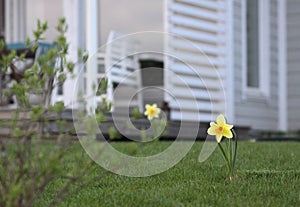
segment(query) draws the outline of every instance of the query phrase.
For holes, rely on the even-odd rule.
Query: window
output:
[[[246,95],[253,95],[261,97],[267,97],[271,94],[269,93],[270,85],[270,67],[269,69],[270,61],[270,34],[269,30],[270,24],[270,0],[244,0],[244,9],[243,13],[244,17],[243,23],[245,26],[243,30],[244,46],[244,54],[245,52],[244,61],[244,83]]]

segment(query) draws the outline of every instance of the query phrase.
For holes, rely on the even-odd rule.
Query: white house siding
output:
[[[299,79],[300,75],[300,0],[287,0],[287,56],[288,78],[288,120],[288,126],[290,130],[300,130],[300,83]]]
[[[246,94],[245,72],[246,68],[245,39],[245,19],[243,16],[246,12],[243,6],[244,0],[234,0],[234,44],[234,49],[235,91],[235,124],[242,126],[248,126],[254,129],[267,130],[277,130],[278,124],[278,48],[278,41],[277,22],[278,18],[277,9],[277,0],[270,0],[270,12],[269,10],[270,28],[269,36],[270,42],[270,46],[269,50],[270,54],[270,84],[270,90],[269,97],[251,97]]]
[[[226,20],[227,10],[227,2],[223,0],[208,1],[188,0],[166,0],[165,30],[172,35],[166,38],[166,53],[164,62],[165,66],[165,85],[167,92],[165,98],[169,103],[171,110],[171,120],[204,121],[204,122],[212,120],[218,113],[225,113],[225,98],[224,93],[227,89],[223,87],[227,58],[226,48],[227,28]]]

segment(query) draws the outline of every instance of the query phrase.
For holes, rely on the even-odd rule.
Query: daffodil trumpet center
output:
[[[155,110],[152,106],[151,108],[149,108],[148,114],[152,116],[155,115]]]
[[[223,126],[216,127],[216,131],[215,129],[216,133],[217,134],[222,134],[224,130]]]

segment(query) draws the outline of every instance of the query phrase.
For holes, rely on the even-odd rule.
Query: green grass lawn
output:
[[[206,162],[202,163],[198,163],[198,157],[202,146],[202,142],[197,142],[187,156],[179,163],[174,167],[167,171],[158,175],[142,178],[133,178],[121,176],[110,173],[100,179],[95,180],[91,185],[71,195],[58,206],[155,206],[300,206],[300,143],[274,142],[255,143],[243,142],[239,143],[237,162],[237,178],[231,182],[226,179],[226,166],[220,153],[218,148]],[[55,194],[64,181],[58,180],[49,185],[46,191],[36,206],[45,206]],[[138,151],[139,155],[152,154],[166,148],[171,142],[157,142],[146,146]],[[76,160],[71,161],[74,156],[84,153],[79,143],[72,144],[67,158],[65,167],[70,169]],[[116,148],[126,151],[132,143],[126,143],[118,142],[113,144]],[[104,172],[103,168],[99,167],[91,173],[90,177],[98,175]],[[88,160],[87,156],[84,159]]]

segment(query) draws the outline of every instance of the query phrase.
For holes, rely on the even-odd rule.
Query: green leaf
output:
[[[21,129],[17,127],[13,130],[13,137],[18,138],[20,138],[23,134]]]
[[[42,26],[42,30],[45,31],[48,29],[48,22],[46,21]]]
[[[63,73],[59,75],[58,80],[60,83],[64,83],[66,79],[66,74]]]
[[[135,107],[134,109],[133,107],[132,114],[135,119],[140,119],[144,117],[143,114],[141,114],[138,107]]]
[[[63,17],[59,19],[59,24],[64,25],[66,23],[66,19],[67,18]]]
[[[108,131],[109,137],[111,139],[121,139],[122,137],[120,133],[114,128],[116,127],[110,127]]]
[[[31,41],[29,37],[27,37],[25,41],[26,46],[29,47],[30,47],[31,43]]]
[[[89,55],[87,54],[85,54],[82,59],[83,62],[86,63],[89,57]]]
[[[79,48],[77,54],[78,54],[78,58],[81,59],[83,55],[83,52],[81,48]]]
[[[36,42],[34,45],[33,43],[32,50],[32,51],[36,51],[38,47],[38,44]]]
[[[32,106],[32,110],[30,114],[30,117],[31,121],[35,122],[41,120],[43,111],[42,107],[38,105],[34,106]]]
[[[64,110],[64,104],[61,100],[60,102],[56,102],[53,107],[53,109],[55,112],[60,113]]]
[[[19,56],[21,57],[19,57],[21,61],[25,61],[25,54],[24,53]]]
[[[0,41],[0,50],[1,50],[5,49],[6,45],[4,40],[2,38]]]
[[[104,115],[101,111],[97,111],[96,114],[96,120],[98,124],[99,124],[107,120]]]
[[[67,64],[67,68],[70,73],[74,73],[73,72],[75,65],[73,62],[68,62]]]

